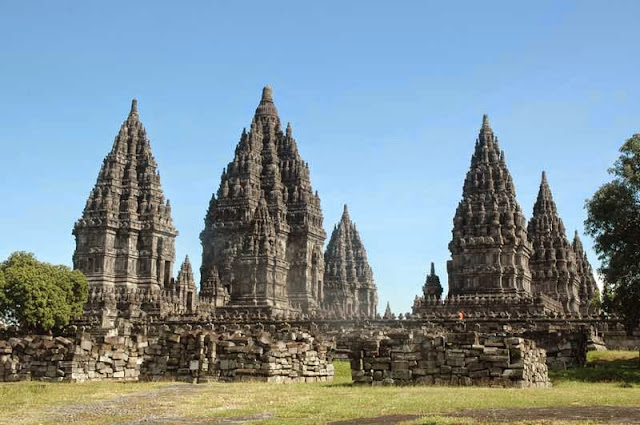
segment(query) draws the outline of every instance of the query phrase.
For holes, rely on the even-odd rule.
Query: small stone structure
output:
[[[424,331],[397,330],[385,333],[379,332],[369,336],[357,336],[352,340],[351,370],[354,383],[369,385],[438,385],[512,387],[520,388],[531,387],[550,387],[546,362],[546,354],[544,349],[537,348],[535,342],[519,337],[513,337],[506,334],[484,335],[474,332],[439,334],[430,334]]]
[[[191,330],[183,328],[163,326],[160,330],[152,330],[151,334],[137,333],[130,336],[94,336],[83,331],[69,337],[29,336],[0,340],[0,382],[29,380],[48,381],[68,381],[77,382],[108,379],[133,381],[142,380],[150,381],[171,380],[199,383],[210,381],[239,381],[254,380],[279,383],[327,381],[333,378],[332,352],[333,344],[318,339],[307,332],[295,329],[263,331],[260,327],[235,331]]]

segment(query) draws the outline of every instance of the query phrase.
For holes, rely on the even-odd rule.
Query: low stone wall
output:
[[[565,324],[554,324],[550,326],[536,326],[539,330],[532,330],[522,327],[514,329],[507,324],[488,322],[481,325],[476,322],[461,321],[444,323],[424,322],[421,328],[409,321],[388,321],[387,326],[378,325],[355,329],[327,330],[325,334],[332,337],[336,342],[335,358],[345,359],[350,358],[354,333],[370,334],[376,332],[388,333],[400,331],[404,329],[417,331],[424,330],[431,334],[454,334],[472,331],[482,334],[505,334],[535,341],[537,347],[545,349],[547,353],[547,365],[549,369],[564,369],[584,366],[586,362],[586,354],[588,350],[603,350],[607,348],[600,337],[593,328],[573,326]],[[400,325],[408,323],[413,326],[405,328]]]
[[[586,363],[587,348],[590,339],[588,330],[575,330],[535,331],[530,331],[523,334],[525,338],[535,340],[538,346],[545,349],[547,358],[546,361],[547,365],[550,370],[560,370],[578,367],[583,367]]]
[[[94,336],[83,331],[69,337],[29,336],[0,340],[0,381],[38,380],[43,381],[72,381],[76,382],[107,379],[122,380],[174,380],[191,382],[255,380],[280,383],[325,381],[333,378],[334,371],[332,361],[333,343],[319,339],[304,331],[292,330],[266,332],[260,328],[231,331],[197,330],[164,327],[153,335],[139,333],[126,336]]]
[[[536,347],[535,342],[518,337],[513,337],[506,335],[484,335],[474,332],[440,334],[436,335],[421,331],[398,330],[385,333],[377,332],[370,336],[353,336],[351,347],[351,370],[354,383],[368,385],[438,385],[515,387],[519,388],[532,387],[547,387],[551,385],[548,376],[545,351]]]
[[[623,330],[612,330],[604,333],[604,342],[608,349],[613,350],[627,350],[636,351],[640,350],[640,331],[635,331],[633,335],[629,335]]]

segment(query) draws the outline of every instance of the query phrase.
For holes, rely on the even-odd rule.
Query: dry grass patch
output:
[[[154,389],[167,384],[153,383],[133,383],[105,382],[73,383],[18,382],[14,383],[0,383],[0,417],[3,423],[35,423],[46,422],[48,412],[56,408],[81,403],[95,403],[114,399],[118,397]]]
[[[237,417],[268,412],[273,418],[255,422],[261,424],[313,424],[367,417],[408,414],[434,415],[466,409],[519,408],[557,406],[582,406],[607,405],[640,406],[640,388],[621,388],[616,384],[609,384],[560,381],[551,389],[516,389],[441,387],[357,387],[349,385],[349,364],[336,363],[337,375],[333,383],[274,385],[258,383],[232,384],[210,384],[199,394],[180,406],[186,416],[194,418],[210,418]],[[234,408],[220,410],[218,402],[232,404]],[[439,423],[437,418],[429,418],[427,423]],[[451,418],[442,418],[441,423],[452,423]],[[460,423],[463,418],[456,418],[454,423]],[[210,407],[209,402],[214,400],[216,405]]]

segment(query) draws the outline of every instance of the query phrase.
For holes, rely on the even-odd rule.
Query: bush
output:
[[[65,326],[72,319],[80,316],[88,294],[88,283],[86,278],[81,272],[72,270],[68,267],[61,265],[53,265],[38,261],[32,253],[20,252],[14,252],[7,260],[0,264],[0,314],[5,322],[15,324],[25,331],[41,332]]]

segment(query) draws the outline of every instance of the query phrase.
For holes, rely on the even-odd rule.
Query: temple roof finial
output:
[[[266,85],[263,89],[262,95],[261,102],[266,101],[274,102],[273,101],[273,97],[272,88],[268,85]]]
[[[431,268],[430,273],[432,276],[435,275],[435,267],[434,262],[431,262]]]
[[[541,196],[546,199],[548,200],[552,200],[552,196],[550,187],[547,178],[546,173],[543,169],[541,179],[539,197]]]
[[[485,129],[491,129],[489,122],[488,115],[486,114],[483,115],[483,119],[482,128]]]
[[[138,115],[138,104],[137,99],[133,98],[131,102],[131,105],[130,116],[134,115]]]
[[[273,117],[277,118],[278,113],[273,101],[273,93],[271,87],[267,85],[263,88],[262,95],[259,105],[256,110],[255,117]]]
[[[349,219],[349,215],[348,208],[347,204],[344,204],[343,211],[343,219]]]

